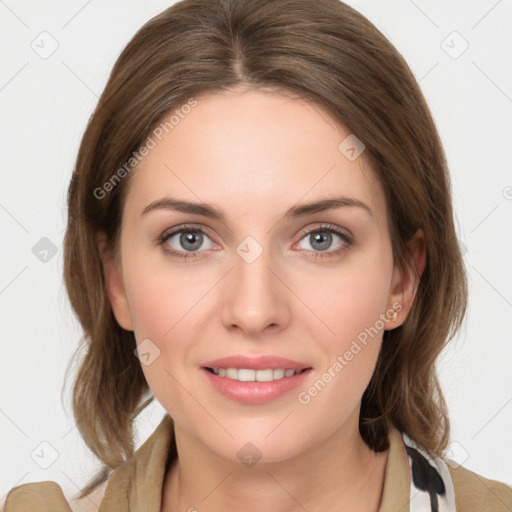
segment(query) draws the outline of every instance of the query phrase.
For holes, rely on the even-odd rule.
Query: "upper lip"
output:
[[[258,370],[267,369],[286,369],[301,370],[311,368],[311,365],[289,359],[276,356],[266,355],[258,357],[250,357],[242,355],[236,355],[217,359],[210,361],[204,364],[203,367],[210,368],[241,368]]]

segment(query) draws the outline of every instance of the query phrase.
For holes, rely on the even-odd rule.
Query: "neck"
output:
[[[360,435],[357,422],[352,421],[321,442],[285,461],[258,463],[250,467],[221,457],[199,441],[175,425],[175,432],[178,457],[170,467],[164,481],[162,501],[162,512],[169,512],[198,509],[202,512],[216,512],[220,510],[243,510],[247,512],[270,510],[277,512],[308,511],[322,510],[323,512],[349,510],[378,511],[382,494],[388,452],[375,453],[365,444]]]

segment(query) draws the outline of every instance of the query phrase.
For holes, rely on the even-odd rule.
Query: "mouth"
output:
[[[287,394],[306,380],[313,370],[312,365],[274,356],[262,356],[255,358],[238,355],[208,362],[200,368],[202,375],[206,377],[206,382],[222,395],[232,400],[249,405],[264,404],[277,399]]]
[[[235,368],[219,368],[203,367],[208,371],[222,378],[225,378],[242,382],[269,382],[286,378],[292,377],[313,368],[310,367],[300,370],[288,369],[284,368],[272,369],[271,368],[265,369]]]

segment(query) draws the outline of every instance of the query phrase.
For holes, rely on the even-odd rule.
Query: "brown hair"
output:
[[[68,223],[64,243],[64,277],[71,304],[85,332],[77,350],[85,349],[73,387],[73,412],[84,441],[105,466],[78,495],[83,498],[108,478],[110,472],[134,454],[133,420],[153,399],[135,352],[134,332],[123,330],[117,323],[107,297],[95,233],[105,231],[116,254],[119,248],[120,220],[130,176],[129,172],[98,199],[97,188],[108,182],[142,144],[162,117],[194,96],[239,87],[291,92],[326,109],[365,144],[365,156],[383,185],[389,213],[389,226],[395,262],[404,269],[412,261],[405,244],[420,227],[426,238],[427,261],[412,309],[401,327],[385,332],[376,370],[363,396],[360,417],[360,433],[367,444],[377,452],[388,448],[388,421],[436,456],[443,454],[449,440],[449,421],[435,366],[438,355],[461,324],[466,309],[466,277],[454,227],[449,177],[443,148],[425,100],[409,67],[394,47],[364,16],[337,0],[186,0],[178,2],[145,24],[128,43],[115,64],[104,91],[84,133],[68,193]]]

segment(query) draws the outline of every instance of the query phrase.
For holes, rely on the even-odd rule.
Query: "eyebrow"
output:
[[[205,203],[198,203],[175,199],[176,198],[165,197],[154,201],[144,208],[140,216],[147,215],[149,212],[157,210],[169,210],[186,213],[200,215],[209,218],[225,222],[226,218],[225,212]],[[373,217],[373,211],[363,202],[354,198],[341,196],[332,198],[325,199],[314,202],[296,205],[288,209],[282,219],[297,218],[306,216],[332,209],[344,207],[357,207],[362,209]]]

